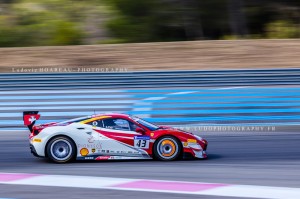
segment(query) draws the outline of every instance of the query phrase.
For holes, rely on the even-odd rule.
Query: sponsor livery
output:
[[[75,160],[96,160],[100,161],[107,160],[138,159],[150,159],[155,158],[161,160],[172,160],[189,157],[200,158],[206,158],[207,141],[198,136],[191,133],[170,127],[162,126],[157,126],[137,117],[124,114],[108,114],[94,115],[83,117],[61,122],[35,125],[40,116],[37,111],[28,111],[23,114],[24,125],[28,126],[31,133],[29,135],[31,152],[36,156],[41,157],[47,157],[51,160],[58,163],[63,163]]]

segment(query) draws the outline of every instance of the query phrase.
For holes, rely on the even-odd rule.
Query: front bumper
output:
[[[193,151],[195,155],[195,158],[206,159],[207,158],[207,154],[205,150],[199,151],[194,151],[196,150]]]
[[[184,149],[184,153],[183,155],[184,159],[189,159],[190,157],[195,158],[201,159],[205,159],[207,158],[207,154],[206,152],[208,143],[207,143],[206,139],[205,142],[198,140],[192,140],[192,142],[185,142],[183,143]]]

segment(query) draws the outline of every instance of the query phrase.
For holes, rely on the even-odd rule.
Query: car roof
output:
[[[105,113],[101,114],[95,114],[90,116],[93,118],[103,116],[118,117],[127,118],[130,116],[128,114],[120,113]]]

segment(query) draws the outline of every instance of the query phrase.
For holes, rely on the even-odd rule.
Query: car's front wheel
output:
[[[153,152],[155,157],[156,158],[160,160],[167,161],[175,160],[179,158],[181,154],[182,149],[182,145],[181,144],[175,137],[171,136],[166,136],[159,138],[154,144]]]
[[[76,148],[74,142],[69,138],[64,136],[60,136],[52,139],[51,139],[47,145],[47,154],[50,160],[57,163],[66,163],[71,161],[74,160],[74,159],[76,155]]]

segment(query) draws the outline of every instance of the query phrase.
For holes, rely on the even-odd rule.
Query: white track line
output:
[[[0,173],[0,184],[21,185],[47,186],[62,187],[83,188],[104,189],[132,191],[141,191],[165,193],[176,193],[181,194],[202,195],[219,196],[240,197],[264,198],[268,199],[272,198],[277,199],[300,199],[300,188],[276,187],[267,186],[245,185],[220,184],[214,183],[193,182],[173,181],[152,180],[144,179],[134,179],[116,178],[102,177],[80,176],[56,175],[23,174],[7,173]]]

